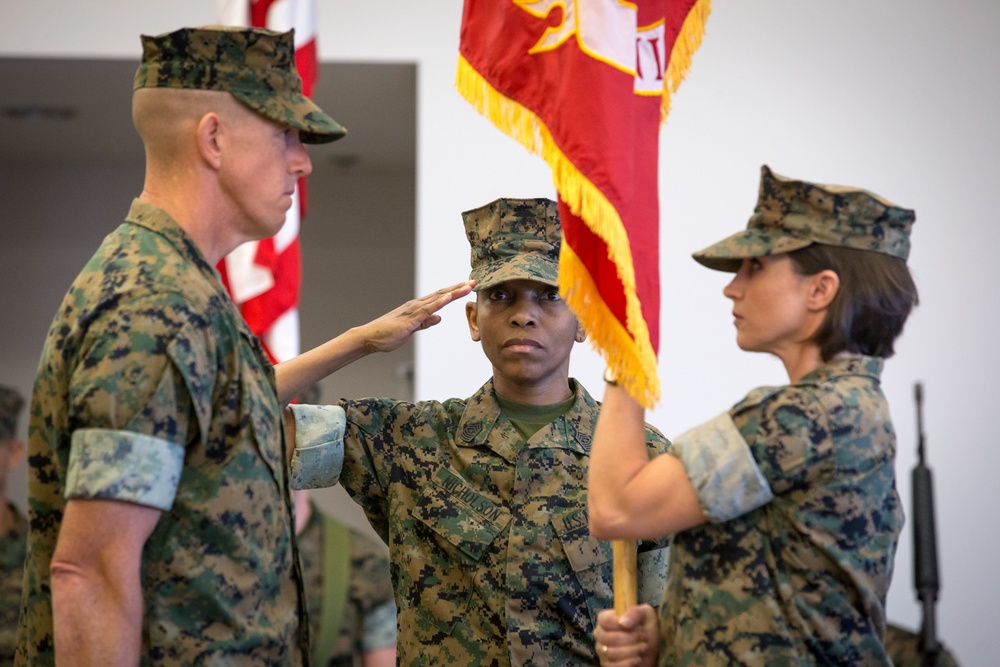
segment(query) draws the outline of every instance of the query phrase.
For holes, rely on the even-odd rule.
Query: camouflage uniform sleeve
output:
[[[200,384],[208,363],[212,343],[202,329],[176,318],[178,295],[132,299],[128,304],[97,318],[88,328],[86,352],[73,375],[70,391],[70,423],[73,427],[65,493],[66,498],[100,498],[134,502],[166,511],[171,508],[183,465],[184,448],[189,439],[206,432],[207,417],[198,410],[211,401],[193,401],[191,393],[211,392]]]
[[[291,464],[291,484],[293,489],[312,489],[333,486],[339,481],[344,459],[344,438],[346,427],[346,413],[341,406],[291,405],[290,407],[295,419],[295,444]]]
[[[768,482],[758,466],[744,437],[727,412],[678,436],[672,443],[671,454],[680,459],[691,482],[697,493],[702,510],[710,522],[721,523],[742,515],[769,502],[774,496]]]
[[[731,410],[733,421],[748,444],[754,459],[775,495],[806,487],[825,472],[832,464],[832,439],[827,412],[822,403],[813,393],[802,387],[789,386],[766,392],[753,393]]]
[[[389,559],[384,546],[356,531],[352,531],[352,594],[356,599],[361,617],[360,645],[363,652],[396,645],[396,608],[391,581]]]
[[[388,398],[363,398],[359,399],[340,399],[339,404],[346,412],[346,433],[344,437],[344,463],[340,484],[363,509],[370,525],[383,542],[389,543],[389,525],[401,517],[392,517],[388,498],[390,482],[406,488],[417,482],[412,473],[415,469],[418,480],[428,473],[422,466],[427,460],[436,469],[436,456],[427,452],[436,451],[442,434],[433,430],[437,427],[447,429],[446,422],[428,416],[428,409],[432,415],[438,404],[430,402],[417,405]],[[393,480],[396,471],[403,477]],[[413,508],[401,510],[407,515]],[[405,462],[397,469],[400,460]]]

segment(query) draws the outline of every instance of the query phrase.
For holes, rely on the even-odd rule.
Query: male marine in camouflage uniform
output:
[[[275,234],[282,226],[294,182],[312,169],[302,143],[331,141],[345,134],[342,128],[301,94],[301,81],[294,68],[292,33],[208,27],[143,38],[143,58],[135,78],[133,116],[148,153],[145,186],[122,225],[110,234],[67,292],[46,339],[34,390],[29,429],[31,525],[17,660],[23,667],[54,664],[56,656],[88,664],[196,665],[296,665],[305,661],[304,589],[297,561],[280,409],[272,368],[221,285],[213,264],[242,242]]]
[[[17,438],[17,421],[24,402],[19,392],[12,387],[0,385],[0,665],[12,665],[16,644],[16,639],[27,537],[27,521],[15,505],[7,500],[7,475],[23,460],[24,444]]]
[[[589,535],[585,491],[591,439],[600,406],[568,373],[571,349],[586,336],[558,294],[557,279],[561,231],[555,202],[545,199],[500,199],[462,215],[472,250],[472,279],[476,281],[477,301],[466,304],[470,330],[492,363],[494,376],[470,398],[410,403],[388,399],[342,400],[339,406],[291,406],[296,434],[293,484],[333,483],[342,457],[341,483],[364,509],[372,525],[389,546],[399,616],[398,653],[401,665],[576,666],[597,663],[592,634],[597,611],[612,604],[612,548]],[[665,541],[642,543],[639,555],[640,598],[657,605],[663,588]],[[649,427],[645,437],[650,457],[666,450],[667,443],[660,433]],[[318,471],[323,480],[306,479]]]

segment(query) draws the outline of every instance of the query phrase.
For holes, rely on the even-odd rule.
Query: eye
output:
[[[491,301],[503,301],[509,299],[509,292],[505,289],[501,287],[496,287],[488,290],[487,298]]]
[[[764,266],[759,258],[750,258],[748,261],[748,265],[751,273],[755,273],[761,270]]]
[[[551,301],[560,301],[561,299],[558,288],[554,287],[553,288],[543,291],[541,295],[543,299]]]

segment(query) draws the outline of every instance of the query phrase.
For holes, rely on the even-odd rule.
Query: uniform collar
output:
[[[126,218],[126,222],[143,227],[161,236],[175,248],[179,254],[198,266],[202,270],[211,274],[216,280],[221,282],[217,271],[208,262],[203,254],[191,238],[167,212],[149,203],[137,198],[133,200]]]
[[[802,377],[797,384],[818,384],[827,382],[834,378],[849,375],[869,376],[876,381],[880,378],[884,363],[884,359],[863,355],[851,355],[833,359]]]
[[[502,412],[498,403],[492,378],[467,400],[456,434],[456,441],[459,446],[476,447],[486,447],[511,462],[516,458],[518,449],[512,444],[521,441],[521,436]],[[524,448],[542,447],[567,449],[588,456],[599,405],[577,380],[569,379],[570,385],[574,392],[576,400],[568,412],[541,429],[528,440]]]
[[[222,283],[219,272],[207,260],[193,240],[167,212],[154,205],[135,197],[132,202],[125,222],[142,227],[160,236],[174,248],[178,254],[193,264],[217,290],[219,296],[231,303],[231,298]],[[252,339],[254,337],[242,316],[237,312],[236,323],[242,333]]]

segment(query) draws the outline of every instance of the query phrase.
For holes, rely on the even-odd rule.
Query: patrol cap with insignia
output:
[[[0,385],[0,443],[15,438],[17,427],[17,420],[20,412],[24,404],[24,400],[16,389],[4,385]]]
[[[298,129],[303,143],[328,143],[343,137],[347,131],[302,93],[302,82],[296,70],[294,55],[294,30],[279,32],[258,28],[244,28],[225,26],[190,27],[155,36],[142,35],[143,56],[134,80],[134,91],[143,88],[180,88],[227,92],[252,110],[281,125]]]
[[[900,207],[869,191],[847,186],[815,184],[778,175],[763,165],[758,202],[745,230],[693,254],[695,260],[712,269],[733,272],[738,270],[744,258],[759,257],[794,251],[815,243],[873,251],[906,260],[910,250],[910,229],[916,218],[913,210]]]
[[[554,286],[558,286],[558,270],[561,239],[561,227],[556,202],[546,198],[532,198],[524,199],[500,198],[488,204],[462,213],[466,231],[471,247],[471,279],[476,281],[475,291],[479,291],[506,281],[520,279],[533,280]]]

